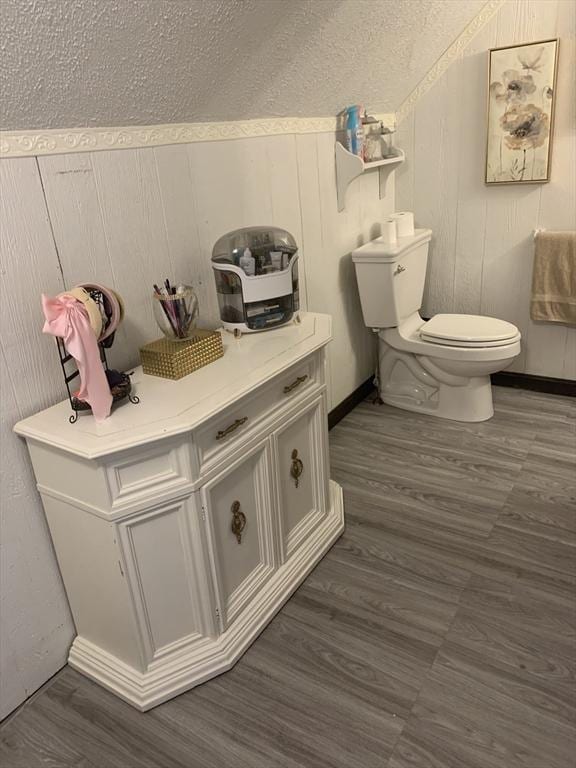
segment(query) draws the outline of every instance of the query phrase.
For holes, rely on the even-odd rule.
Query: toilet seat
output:
[[[520,334],[516,326],[506,321],[486,316],[457,314],[439,314],[423,324],[420,328],[420,336],[423,341],[435,344],[453,347],[478,348],[485,348],[506,346],[520,339]]]
[[[484,344],[459,346],[447,340],[433,342],[421,335],[420,330],[425,323],[416,315],[403,323],[401,327],[387,328],[379,331],[379,337],[388,344],[399,351],[403,351],[418,355],[423,355],[439,360],[445,360],[475,362],[505,360],[512,356],[519,354],[521,336],[519,331],[515,337],[499,344],[492,346]]]

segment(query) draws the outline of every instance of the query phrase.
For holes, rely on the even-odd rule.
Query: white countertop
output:
[[[137,406],[126,401],[118,405],[104,422],[97,423],[90,412],[79,412],[77,423],[71,424],[68,419],[72,412],[68,399],[19,422],[13,428],[17,434],[90,459],[190,430],[295,363],[328,343],[331,338],[331,318],[327,315],[300,312],[302,321],[268,331],[244,335],[237,340],[231,333],[223,332],[224,357],[176,381],[143,374],[139,366],[132,377],[133,393],[141,399]]]

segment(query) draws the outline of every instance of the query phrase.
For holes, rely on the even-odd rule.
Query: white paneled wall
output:
[[[1,660],[0,717],[4,716],[63,665],[73,630],[71,620],[24,444],[11,433],[11,426],[22,417],[61,399],[62,385],[52,345],[42,338],[39,316],[39,294],[43,290],[54,294],[64,288],[45,206],[36,159],[27,158],[16,162],[0,162],[0,243],[2,256],[0,318],[1,329],[1,379],[0,468],[1,476],[0,523],[0,642]]]
[[[268,223],[289,229],[302,247],[302,302],[313,310],[328,312],[334,316],[335,338],[330,359],[338,371],[331,393],[331,405],[336,405],[368,377],[373,365],[373,340],[363,325],[350,254],[353,247],[378,233],[382,216],[393,208],[393,183],[385,200],[379,200],[377,173],[367,174],[349,187],[346,210],[339,215],[336,208],[333,134],[303,134],[142,149],[40,157],[38,163],[46,199],[47,210],[66,286],[89,278],[111,284],[121,292],[127,304],[127,319],[111,353],[117,366],[132,366],[138,361],[138,347],[157,335],[150,297],[151,285],[167,276],[192,282],[199,295],[202,322],[210,327],[219,324],[210,258],[213,243],[226,231],[256,223]]]
[[[374,338],[363,324],[350,252],[354,247],[379,234],[379,222],[393,207],[394,182],[389,185],[387,199],[379,200],[377,172],[367,174],[349,186],[346,211],[337,213],[333,134],[305,134],[20,159],[0,160],[2,260],[2,431],[3,467],[2,502],[4,552],[2,582],[2,716],[8,712],[63,664],[73,630],[23,444],[10,431],[15,421],[63,398],[64,392],[53,340],[42,335],[41,292],[54,294],[81,281],[93,280],[115,287],[126,300],[126,318],[109,356],[114,367],[128,368],[138,363],[138,347],[159,335],[152,313],[151,286],[167,277],[192,282],[198,293],[203,326],[216,326],[219,320],[209,254],[216,239],[230,229],[256,224],[271,224],[289,229],[301,246],[301,297],[309,309],[332,314],[335,337],[329,355],[330,407],[339,403],[374,372]]]
[[[575,67],[576,4],[570,0],[508,0],[434,86],[416,104],[415,109],[400,126],[397,143],[406,150],[407,162],[397,173],[397,208],[414,210],[418,224],[434,230],[424,310],[429,315],[444,311],[491,314],[517,324],[523,335],[523,352],[511,369],[527,373],[562,378],[576,378],[576,329],[547,323],[535,323],[528,318],[533,250],[533,229],[576,229],[576,162]],[[487,53],[488,48],[560,36],[560,61],[551,183],[540,185],[487,186],[483,183],[486,135]]]

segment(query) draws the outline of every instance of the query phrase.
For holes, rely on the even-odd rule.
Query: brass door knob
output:
[[[290,475],[294,479],[295,483],[295,487],[298,488],[299,484],[299,479],[303,472],[304,466],[302,460],[298,457],[298,453],[297,449],[293,449],[291,456],[291,460]]]
[[[232,518],[231,527],[232,532],[236,537],[238,543],[241,544],[242,534],[247,522],[245,514],[240,510],[240,502],[236,500],[233,503],[231,507]]]

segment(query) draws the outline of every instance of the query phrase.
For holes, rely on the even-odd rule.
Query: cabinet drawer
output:
[[[190,452],[187,439],[158,441],[138,450],[127,451],[116,455],[112,461],[107,464],[106,469],[113,511],[129,508],[140,503],[145,499],[148,504],[152,498],[162,498],[189,488],[193,479],[190,461]]]
[[[204,507],[215,591],[220,609],[221,631],[225,630],[256,595],[272,574],[275,562],[273,522],[270,512],[272,507],[269,478],[271,461],[269,445],[267,441],[259,445],[246,456],[236,461],[204,487],[202,491],[202,503]]]
[[[259,388],[247,396],[239,400],[231,407],[221,412],[195,431],[194,438],[199,454],[200,471],[210,468],[224,453],[235,448],[251,429],[264,419],[276,414],[284,406],[288,406],[292,401],[318,387],[323,383],[319,370],[318,358],[314,355],[292,367],[269,383]]]
[[[194,479],[188,435],[175,438],[169,438],[120,452],[96,461],[84,459],[39,443],[30,443],[29,447],[34,464],[38,487],[41,492],[84,507],[104,518],[111,519],[149,505],[153,502],[170,498],[191,489]]]

